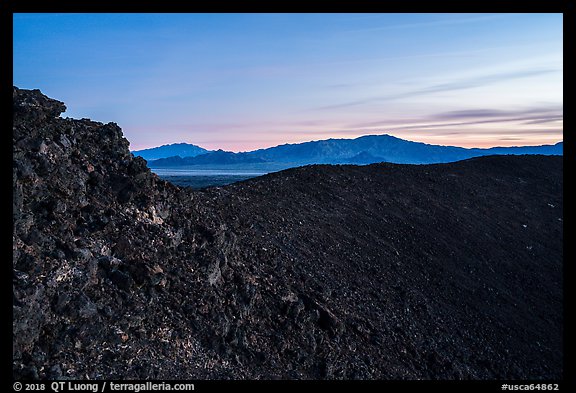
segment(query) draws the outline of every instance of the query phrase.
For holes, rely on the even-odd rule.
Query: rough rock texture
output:
[[[489,157],[441,165],[311,166],[287,170],[221,188],[193,191],[163,181],[149,171],[144,160],[132,156],[117,124],[58,118],[65,105],[38,92],[14,88],[13,166],[13,374],[15,378],[204,379],[208,378],[480,379],[557,379],[562,377],[562,158],[541,156]]]

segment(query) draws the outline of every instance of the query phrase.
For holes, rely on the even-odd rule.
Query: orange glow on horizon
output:
[[[409,141],[436,145],[453,146],[467,148],[483,148],[500,147],[525,146],[552,145],[563,141],[563,136],[555,134],[522,138],[512,137],[509,139],[484,138],[480,135],[467,135],[466,138],[450,136],[442,136],[416,135],[412,137],[404,134],[387,133],[389,135]],[[275,141],[269,140],[263,141],[245,140],[247,141],[224,142],[221,143],[217,141],[204,143],[193,143],[209,150],[216,150],[221,149],[226,151],[239,152],[246,152],[260,149],[264,149],[286,144],[296,144],[321,140],[330,139],[330,136],[321,137],[311,135],[289,140],[281,140]],[[336,135],[332,139],[354,139],[364,135]],[[366,135],[383,135],[385,134],[367,133]],[[139,148],[131,147],[134,150],[140,150]]]

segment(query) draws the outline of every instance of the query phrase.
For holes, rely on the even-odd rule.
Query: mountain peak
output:
[[[147,160],[147,161],[161,159],[171,157],[193,157],[210,152],[210,151],[196,145],[187,143],[174,143],[172,144],[168,144],[157,147],[146,149],[131,151],[136,156],[140,156]]]

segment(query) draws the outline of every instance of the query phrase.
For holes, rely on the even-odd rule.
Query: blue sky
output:
[[[288,143],[386,133],[406,139],[430,143],[471,147],[548,144],[562,140],[563,120],[563,14],[14,14],[14,84],[21,88],[37,88],[67,104],[66,116],[119,123],[134,150],[177,142],[190,142],[207,148],[243,151]]]

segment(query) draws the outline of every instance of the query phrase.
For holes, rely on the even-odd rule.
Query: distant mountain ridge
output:
[[[236,164],[259,163],[265,163],[266,161],[259,157],[251,155],[248,153],[237,153],[225,151],[219,150],[191,157],[168,157],[152,161],[156,167],[162,166],[201,165],[214,164],[221,165]]]
[[[292,167],[311,164],[369,164],[381,162],[386,162],[402,164],[424,164],[453,162],[475,157],[490,155],[504,155],[508,154],[517,155],[528,154],[563,155],[563,141],[554,145],[484,148],[466,148],[451,146],[435,145],[409,141],[385,134],[364,136],[353,139],[332,139],[293,144],[286,144],[264,149],[240,153],[227,152],[222,150],[209,152],[191,157],[166,157],[156,160],[149,160],[149,166],[153,167],[224,165],[263,164],[271,164]]]
[[[133,156],[139,156],[148,161],[170,157],[193,157],[211,152],[208,150],[193,144],[183,143],[174,143],[152,148],[132,151]]]

